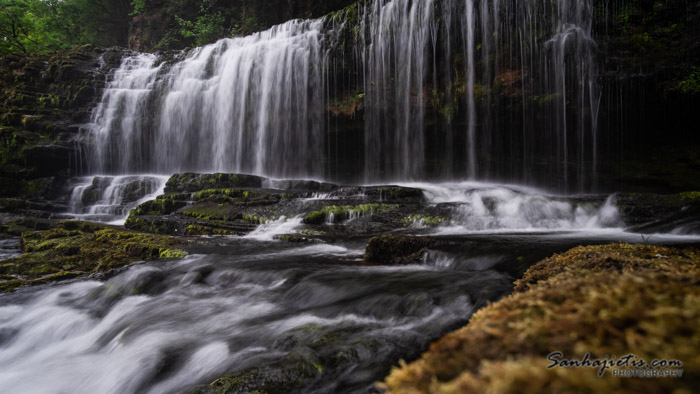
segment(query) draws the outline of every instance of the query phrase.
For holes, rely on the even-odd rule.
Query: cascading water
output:
[[[77,178],[72,180],[70,196],[68,203],[68,216],[75,219],[109,222],[113,224],[123,224],[131,209],[146,201],[150,200],[163,193],[168,177],[156,175],[132,175],[130,176],[90,176]]]
[[[174,62],[139,53],[124,60],[94,112],[91,127],[90,169],[94,173],[244,172],[285,178],[298,177],[338,179],[336,154],[328,146],[336,139],[327,116],[330,98],[357,92],[365,110],[361,144],[342,147],[359,153],[353,181],[414,180],[433,176],[515,180],[569,189],[587,189],[594,185],[598,96],[595,80],[595,42],[592,34],[593,2],[549,0],[516,2],[460,0],[378,0],[358,3],[343,23],[332,20],[293,21],[251,36],[224,40],[184,53]]]
[[[362,58],[365,74],[364,89],[366,93],[365,148],[365,177],[369,180],[375,180],[387,175],[402,178],[410,178],[420,176],[424,163],[424,137],[422,128],[424,107],[422,91],[429,61],[427,57],[430,41],[430,30],[433,23],[434,0],[412,2],[398,0],[394,1],[374,1],[368,5],[362,18],[368,26],[360,28],[366,32]]]
[[[136,173],[140,172],[171,173],[184,171],[256,173],[284,177],[320,174],[323,164],[319,159],[323,149],[324,69],[325,55],[321,43],[329,37],[321,34],[322,21],[292,21],[264,32],[241,38],[227,39],[194,50],[172,66],[158,64],[154,55],[136,55],[125,59],[103,95],[102,101],[93,114],[93,135],[95,148],[91,157],[91,170],[112,173]]]
[[[621,230],[624,226],[614,202],[614,198],[610,197],[603,203],[580,198],[550,196],[540,190],[520,186],[491,184],[474,182],[429,184],[407,184],[405,185],[423,189],[429,203],[442,206],[443,210],[450,215],[436,230],[438,234],[458,234],[488,232],[522,232],[583,231],[606,229],[614,229]],[[419,222],[413,227],[422,227]]]

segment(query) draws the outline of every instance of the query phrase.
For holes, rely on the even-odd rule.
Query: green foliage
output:
[[[194,38],[196,45],[200,46],[214,41],[224,36],[226,32],[224,28],[224,16],[219,12],[213,13],[206,13],[197,17],[194,22],[192,21],[185,20],[176,15],[175,18],[180,27],[180,33],[183,37],[190,38]]]
[[[142,14],[146,12],[147,8],[146,0],[132,0],[131,4],[132,6],[132,11],[129,15],[133,16]]]
[[[700,66],[693,66],[692,70],[688,76],[680,82],[679,81],[678,87],[681,92],[688,94],[700,94]]]
[[[3,135],[0,139],[0,161],[3,165],[7,164],[15,151],[19,144],[16,135],[13,133],[8,133]]]
[[[0,53],[47,53],[84,44],[106,45],[125,44],[131,3],[127,0],[0,0]]]
[[[260,22],[252,4],[248,5],[246,1],[238,8],[227,6],[224,1],[212,0],[199,0],[198,5],[198,10],[194,13],[186,7],[182,7],[176,12],[174,17],[178,27],[178,34],[187,41],[199,46],[213,42],[221,38],[233,36],[246,35],[262,29]],[[176,38],[171,35],[168,40],[175,42]],[[158,43],[164,45],[168,43]]]

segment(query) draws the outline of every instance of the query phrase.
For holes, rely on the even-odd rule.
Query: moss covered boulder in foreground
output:
[[[463,392],[503,393],[530,392],[692,392],[700,383],[700,298],[700,251],[693,249],[681,250],[660,246],[615,244],[600,246],[577,247],[567,252],[544,260],[532,267],[516,285],[516,293],[477,312],[466,327],[449,334],[437,342],[417,361],[393,370],[384,383],[391,392],[407,393],[422,392],[446,393]],[[601,378],[596,367],[568,368],[547,368],[552,362],[546,357],[553,352],[563,353],[556,359],[581,360],[590,351],[590,360],[604,360],[606,355],[615,355],[617,359],[632,354],[648,362],[664,359],[682,361],[683,378],[632,378],[614,377],[610,367]]]
[[[155,260],[163,258],[181,258],[187,254],[181,249],[182,241],[171,237],[133,232],[116,227],[86,222],[65,221],[60,223],[54,228],[46,231],[23,233],[21,244],[24,255],[0,262],[0,292],[7,292],[26,285],[37,284],[108,271],[141,260]]]

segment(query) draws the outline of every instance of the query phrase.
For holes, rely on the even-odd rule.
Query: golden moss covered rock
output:
[[[682,250],[658,246],[616,244],[612,245],[579,247],[545,260],[532,267],[518,283],[516,293],[477,312],[466,327],[449,334],[437,342],[417,361],[393,370],[384,383],[391,392],[404,393],[422,392],[445,393],[466,392],[489,393],[552,392],[690,392],[700,383],[700,330],[697,324],[700,319],[700,252],[692,249]],[[631,354],[650,362],[656,359],[670,359],[682,361],[683,378],[631,378],[613,377],[610,369],[600,378],[596,368],[547,368],[552,362],[546,357],[553,352],[561,352],[567,360],[581,360],[588,351],[592,359],[604,359],[605,355],[615,355],[619,358]]]

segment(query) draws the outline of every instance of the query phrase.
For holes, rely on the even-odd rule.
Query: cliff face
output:
[[[81,123],[87,122],[92,108],[99,97],[106,81],[106,73],[119,64],[124,51],[119,49],[103,49],[90,46],[84,46],[51,55],[23,56],[7,55],[0,57],[0,91],[4,99],[0,104],[0,196],[16,196],[42,194],[55,180],[50,178],[68,176],[80,169],[76,147]]]

